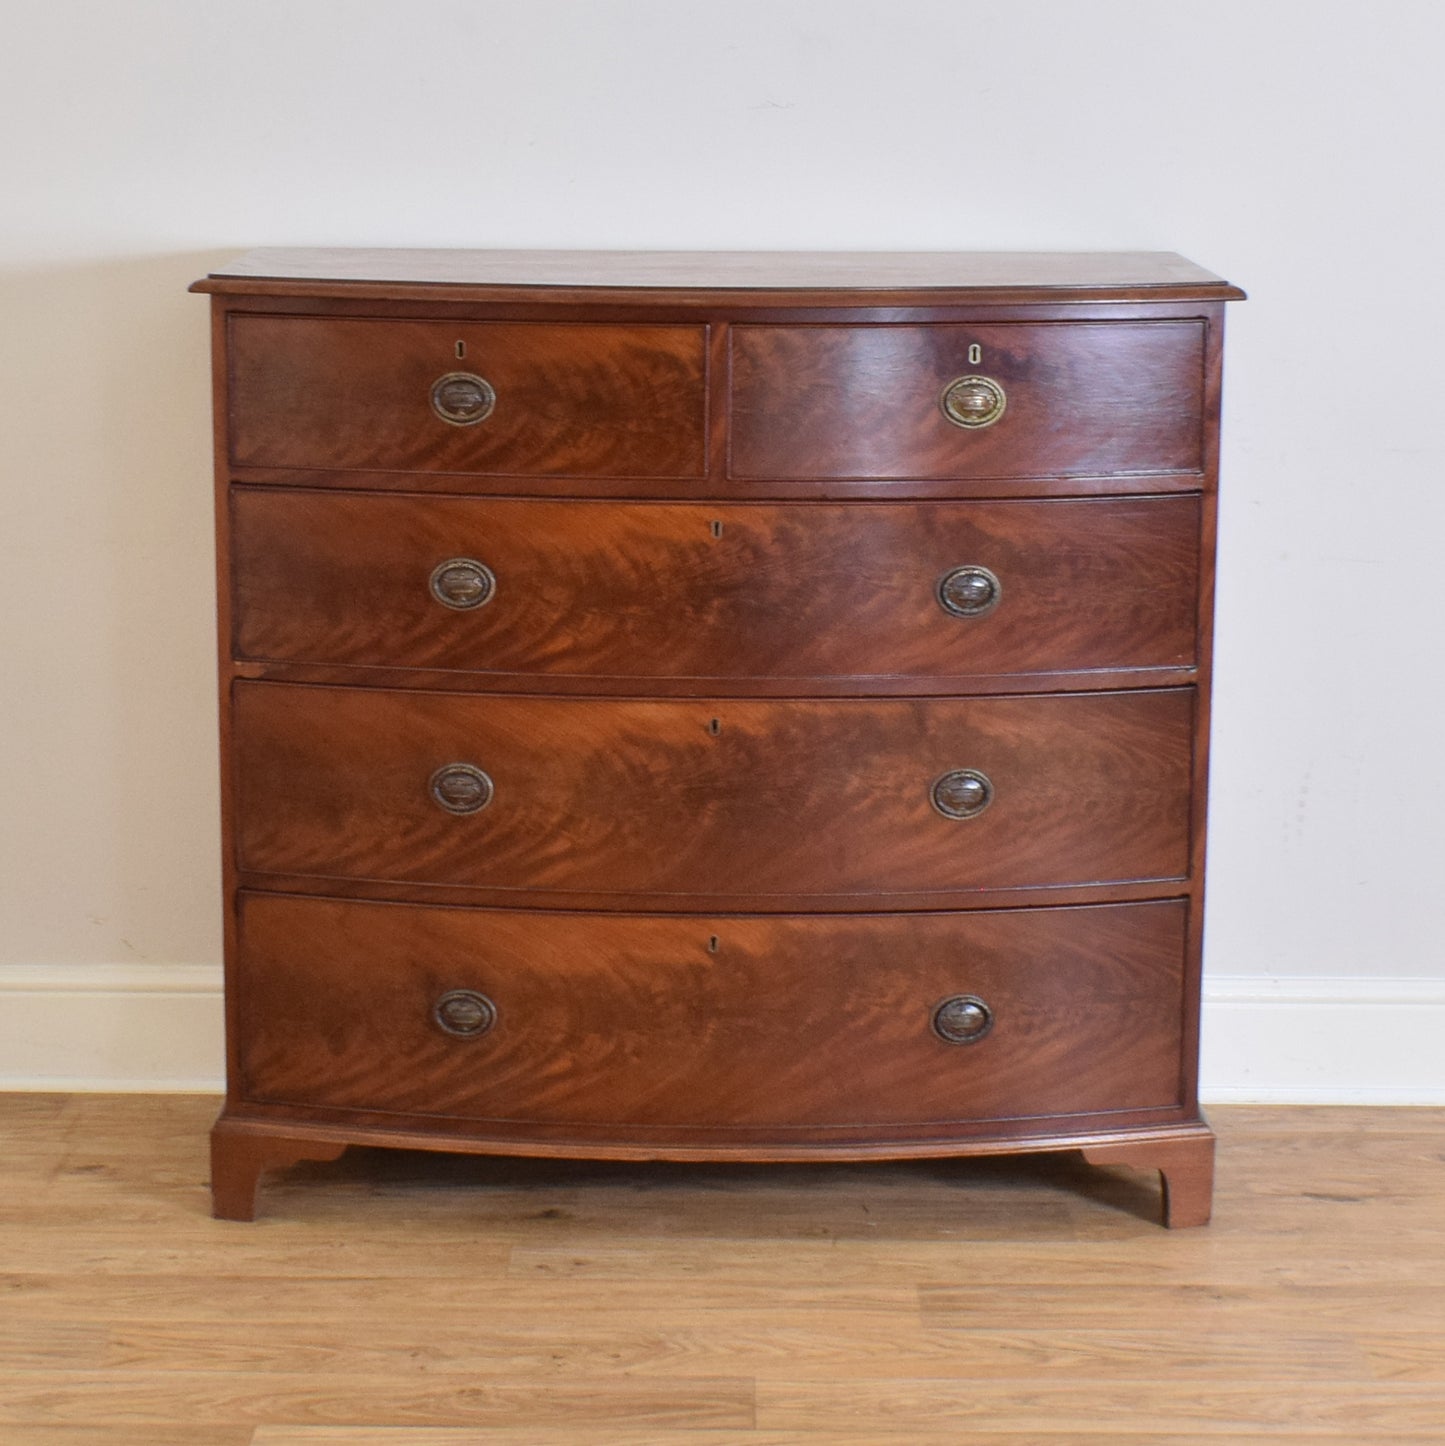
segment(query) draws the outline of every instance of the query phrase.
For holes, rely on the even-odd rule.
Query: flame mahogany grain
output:
[[[690,1160],[864,1159],[1074,1149],[1096,1162],[1159,1169],[1168,1224],[1208,1219],[1214,1147],[1196,1089],[1223,309],[1239,290],[1174,255],[809,255],[373,252],[256,252],[195,286],[212,297],[226,913],[228,1098],[213,1135],[214,1212],[249,1220],[262,1172],[360,1143],[469,1152]],[[941,391],[966,373],[991,377],[1007,398],[993,426],[964,430],[944,418]],[[452,371],[484,378],[496,401],[485,421],[452,426],[431,408],[432,384]],[[999,578],[1002,602],[981,618],[952,617],[938,603],[940,578],[969,565]],[[447,812],[427,792],[439,768],[460,762],[486,771],[491,801],[472,814]],[[978,769],[993,795],[977,818],[949,820],[929,800],[938,776]],[[475,610],[447,609],[428,589],[434,568],[456,557],[496,590]],[[989,1021],[980,1040],[946,1043],[932,1018],[957,995],[956,1019]]]
[[[629,700],[485,696],[241,682],[234,686],[237,863],[250,872],[624,895],[638,907],[667,907],[670,894],[708,895],[733,908],[789,908],[789,895],[831,896],[842,902],[893,892],[933,892],[941,901],[995,888],[1181,879],[1188,874],[1194,689],[955,700]],[[435,770],[457,761],[481,768],[495,785],[491,802],[478,813],[458,817],[437,806],[426,788]],[[946,819],[930,803],[933,781],[957,767],[982,770],[996,790],[993,802],[976,819]]]
[[[245,562],[237,578],[235,644],[238,658],[527,676],[738,680],[1011,675],[1190,666],[1196,661],[1200,500],[1193,496],[1075,501],[784,504],[605,502],[424,497],[237,487],[232,498],[232,547]],[[460,613],[440,605],[426,586],[434,566],[457,555],[481,560],[497,578],[496,594],[482,607]],[[937,583],[950,569],[967,564],[986,566],[1001,579],[1001,605],[978,619],[953,617],[938,604]]]
[[[230,455],[235,466],[276,466],[338,470],[363,467],[389,470],[556,476],[701,476],[705,461],[705,331],[700,327],[397,321],[247,315],[230,322]],[[433,412],[429,395],[436,379],[456,371],[481,375],[497,392],[494,413],[476,425],[450,426]]]
[[[889,326],[739,326],[732,329],[731,474],[740,478],[777,477],[968,478],[1055,477],[1202,471],[1205,327],[1201,321],[1056,323],[1045,324]],[[940,406],[940,392],[951,380],[978,372],[1000,383],[1008,400],[998,421],[976,432],[951,424]],[[981,347],[981,361],[969,361],[971,345]]]
[[[1179,901],[1084,908],[891,916],[655,917],[440,908],[245,894],[241,913],[241,1067],[245,1098],[252,1103],[466,1118],[501,1136],[687,1142],[702,1132],[849,1143],[886,1131],[902,1138],[990,1120],[1024,1121],[1106,1111],[1177,1111],[1186,905]],[[430,1017],[434,1000],[454,989],[478,990],[496,1005],[497,1024],[475,1040],[449,1036]],[[994,1027],[975,1044],[945,1044],[930,1024],[938,1002],[962,991],[980,996],[994,1013]]]

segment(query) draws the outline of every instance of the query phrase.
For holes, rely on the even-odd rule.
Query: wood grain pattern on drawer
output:
[[[236,488],[232,496],[235,648],[243,659],[562,677],[745,679],[1002,675],[1188,665],[1196,654],[1200,510],[1197,496],[1069,501],[802,504],[559,502]]]
[[[955,324],[872,326],[737,326],[732,333],[731,475],[741,479],[800,478],[958,479],[1091,476],[1119,473],[1200,473],[1204,463],[1204,325],[1186,320],[1150,322]],[[964,378],[981,378],[998,389],[999,414],[961,412],[965,426],[949,420],[944,403],[945,389]]]
[[[230,459],[235,466],[368,471],[419,471],[528,476],[699,477],[705,472],[705,328],[635,324],[444,322],[241,315],[229,325]]]
[[[509,1126],[627,1126],[664,1131],[769,1129],[788,1133],[1157,1108],[1179,1103],[1186,909],[1180,901],[1078,908],[898,916],[646,917],[459,909],[242,894],[237,992],[242,1094],[253,1102],[461,1117]]]
[[[239,867],[258,872],[665,898],[669,893],[722,899],[972,890],[1180,878],[1187,872],[1194,689],[925,700],[659,701],[468,695],[241,682],[232,689]]]

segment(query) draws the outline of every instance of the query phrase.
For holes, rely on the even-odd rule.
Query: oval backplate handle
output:
[[[978,769],[952,769],[935,780],[930,793],[931,802],[938,812],[950,819],[969,819],[981,814],[993,801],[994,789],[990,779]]]
[[[491,802],[494,792],[494,787],[490,776],[477,766],[467,763],[453,763],[442,766],[433,773],[427,786],[432,800],[449,813],[464,815],[478,812]]]
[[[485,995],[473,990],[457,989],[448,991],[437,998],[432,1011],[433,1021],[446,1033],[459,1038],[475,1038],[488,1032],[496,1024],[497,1012],[494,1002]]]
[[[497,399],[495,390],[486,379],[474,373],[464,372],[450,372],[436,379],[430,390],[429,398],[432,409],[443,421],[455,426],[470,426],[485,420],[493,411]]]
[[[974,994],[959,994],[945,999],[935,1007],[932,1018],[933,1031],[948,1044],[969,1044],[979,1041],[987,1035],[993,1026],[994,1018],[992,1010],[984,1000]]]
[[[967,375],[955,379],[946,385],[940,397],[940,406],[947,421],[966,430],[979,430],[995,424],[1004,414],[1007,402],[1003,387],[994,379],[980,375]]]
[[[490,568],[473,558],[457,557],[438,564],[429,577],[429,590],[434,599],[450,609],[462,611],[475,609],[490,601],[496,591],[496,579]]]

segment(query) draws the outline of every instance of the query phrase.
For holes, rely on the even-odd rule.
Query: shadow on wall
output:
[[[207,305],[185,288],[232,252],[132,258],[0,275],[0,390],[7,419],[0,442],[0,613],[4,621],[3,755],[0,762],[7,822],[0,841],[0,963],[209,962],[219,958],[213,568]]]

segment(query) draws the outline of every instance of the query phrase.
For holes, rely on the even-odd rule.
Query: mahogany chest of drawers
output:
[[[212,1138],[215,1213],[250,1219],[261,1171],[358,1143],[480,1152],[686,1160],[830,1160],[1070,1149],[1160,1170],[1170,1224],[1208,1219],[1214,1145],[1195,1092],[1222,313],[1236,289],[1174,255],[710,255],[275,251],[254,253],[195,286],[213,297],[227,957],[228,1099]]]

